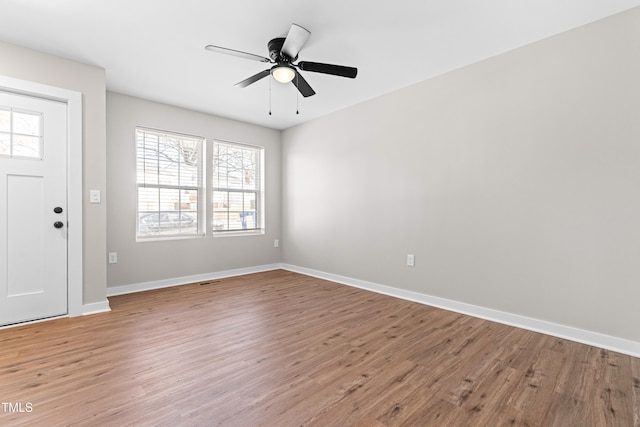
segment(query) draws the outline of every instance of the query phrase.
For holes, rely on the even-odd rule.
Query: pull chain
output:
[[[297,72],[295,77],[296,79],[296,114],[299,114],[299,100],[300,92],[298,89],[299,80],[298,78],[299,74]],[[269,109],[268,114],[272,116],[272,83],[270,78],[269,80]]]
[[[269,78],[269,113],[267,114],[272,115],[271,100],[271,78]]]

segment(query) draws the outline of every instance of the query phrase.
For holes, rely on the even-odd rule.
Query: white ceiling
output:
[[[398,0],[393,1],[343,0],[306,1],[292,0],[248,1],[182,0],[0,0],[0,40],[105,68],[109,90],[274,128],[283,129],[352,105],[639,5],[640,0]],[[360,70],[356,80],[309,72],[302,72],[317,94],[308,98],[299,97],[293,84],[271,83],[272,116],[268,115],[270,78],[266,78],[246,88],[234,88],[234,84],[270,66],[263,63],[205,51],[204,45],[213,44],[268,57],[267,42],[272,38],[285,36],[292,22],[311,30],[311,36],[299,55],[300,60],[355,66]],[[301,114],[295,114],[297,102]]]

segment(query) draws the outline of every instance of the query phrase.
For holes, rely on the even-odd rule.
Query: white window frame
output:
[[[214,237],[244,236],[248,235],[265,234],[265,193],[264,189],[265,185],[264,167],[265,161],[265,148],[260,146],[221,140],[213,140],[212,160],[211,173],[212,177],[210,181],[211,185],[211,201],[208,205],[211,210],[212,220],[210,228]],[[220,186],[216,188],[215,181],[215,174],[216,156],[220,145],[228,146],[241,149],[252,150],[257,154],[258,158],[255,164],[257,181],[255,189],[242,189]],[[221,230],[216,228],[216,222],[215,215],[216,207],[214,207],[215,196],[218,191],[233,193],[250,193],[255,195],[255,227],[244,229],[227,229]]]
[[[145,242],[163,240],[170,240],[200,238],[205,235],[206,212],[205,185],[206,179],[205,175],[206,167],[206,140],[204,137],[138,126],[135,130],[136,160],[136,242]],[[167,137],[180,139],[197,140],[199,144],[198,175],[199,175],[197,185],[173,185],[156,183],[138,182],[139,134],[141,132],[152,134],[161,137]],[[140,219],[142,214],[140,211],[140,202],[139,197],[141,188],[154,188],[161,189],[193,191],[197,194],[197,222],[196,231],[192,233],[183,233],[143,234],[140,229]],[[183,215],[181,206],[177,211],[179,215]],[[158,211],[159,217],[162,211],[159,207]],[[181,205],[183,201],[178,201]]]

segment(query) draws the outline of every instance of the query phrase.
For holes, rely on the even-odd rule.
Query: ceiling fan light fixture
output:
[[[285,65],[279,65],[272,68],[271,73],[276,80],[281,83],[289,83],[294,79],[295,75],[295,71],[292,67]]]

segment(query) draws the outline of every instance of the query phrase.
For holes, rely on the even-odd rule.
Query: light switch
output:
[[[408,254],[407,257],[407,266],[414,267],[415,265],[415,255],[411,254]]]
[[[90,190],[90,203],[94,204],[98,204],[101,203],[101,194],[100,190]]]

